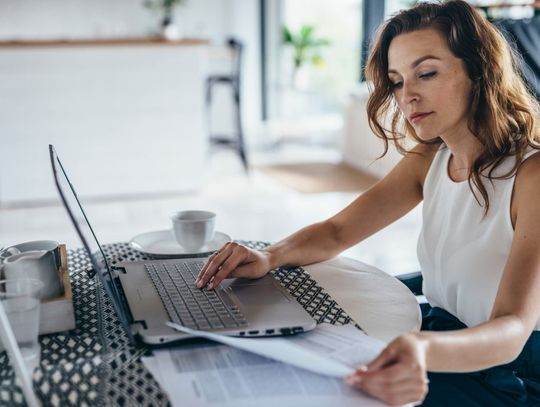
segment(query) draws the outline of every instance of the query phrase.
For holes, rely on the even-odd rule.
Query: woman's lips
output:
[[[431,114],[431,112],[426,113],[416,114],[411,117],[411,121],[414,123],[417,123],[424,118]]]

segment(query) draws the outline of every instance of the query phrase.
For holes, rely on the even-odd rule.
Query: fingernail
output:
[[[213,288],[214,284],[213,280],[212,282],[209,283],[207,287],[207,289],[211,290]]]
[[[200,282],[197,282],[196,287],[198,288],[202,288],[202,281],[198,281]]]
[[[356,376],[350,376],[345,379],[346,383],[352,385],[356,384],[360,384],[362,380],[361,378],[355,375]]]

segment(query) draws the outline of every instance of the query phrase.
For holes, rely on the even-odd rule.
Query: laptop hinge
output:
[[[111,266],[111,269],[115,271],[120,272],[124,274],[127,274],[126,268],[121,266],[113,265],[115,266]]]
[[[124,305],[124,308],[127,314],[128,320],[131,323],[135,322],[133,316],[129,307],[128,304],[127,298],[124,292],[124,290],[120,281],[118,277],[114,277],[114,283],[121,297],[120,300]]]
[[[85,271],[86,273],[88,278],[91,279],[96,275],[96,272],[92,266],[88,266]]]

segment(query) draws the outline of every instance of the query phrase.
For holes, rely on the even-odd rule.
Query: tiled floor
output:
[[[211,157],[208,183],[200,191],[192,193],[145,196],[124,200],[105,200],[85,202],[85,207],[96,234],[102,243],[126,241],[137,234],[169,227],[169,214],[176,210],[198,208],[204,208],[217,212],[216,228],[231,235],[235,239],[250,239],[275,242],[302,227],[330,216],[341,209],[357,196],[353,193],[333,193],[303,194],[290,189],[254,169],[248,176],[244,173],[237,157],[229,150],[216,151]],[[397,274],[417,270],[416,243],[420,225],[420,208],[416,208],[404,218],[363,242],[343,253],[348,256],[374,265],[391,274]],[[0,246],[38,239],[52,239],[66,243],[70,247],[81,246],[63,208],[58,205],[48,207],[0,209]],[[339,155],[335,150],[311,147],[298,144],[253,153],[251,158],[254,163],[303,161],[339,160]]]

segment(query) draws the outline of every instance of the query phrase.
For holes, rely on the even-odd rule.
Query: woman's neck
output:
[[[452,163],[453,169],[457,170],[470,169],[475,161],[482,152],[484,148],[482,144],[473,134],[468,131],[466,132],[454,137],[450,137],[440,136],[450,150],[453,156]]]

